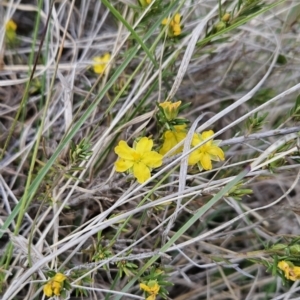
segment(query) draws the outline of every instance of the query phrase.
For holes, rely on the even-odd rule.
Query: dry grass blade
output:
[[[167,1],[163,0],[79,1],[9,0],[0,2],[0,152],[0,293],[3,300],[18,299],[196,299],[298,299],[300,274],[299,199],[300,154],[299,31],[299,4],[297,0],[284,1],[258,0]]]

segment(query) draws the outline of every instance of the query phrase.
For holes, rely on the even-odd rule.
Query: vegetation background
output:
[[[300,59],[300,6],[298,0],[212,0],[208,1],[176,0],[172,1],[102,0],[19,1],[2,0],[0,4],[0,222],[0,293],[3,299],[46,299],[45,285],[49,287],[53,298],[68,299],[248,299],[300,299],[299,280],[287,280],[287,273],[278,267],[278,261],[288,261],[300,267],[299,221],[299,179]],[[187,140],[196,132],[213,130],[225,154],[225,161],[214,163],[212,170],[201,171],[187,166],[188,147],[175,156],[165,156],[162,164],[145,183],[139,184],[131,174],[115,172],[114,163],[117,158],[114,149],[119,140],[126,140],[131,147],[135,139],[145,136],[154,139],[154,148],[159,152],[167,124],[159,117],[163,114],[157,103],[182,100],[179,117],[189,120]],[[166,17],[169,23],[176,14],[180,14],[180,34],[172,36],[169,25],[161,25]],[[110,54],[104,70],[97,71],[96,66],[106,53]],[[59,285],[54,291],[54,281]]]

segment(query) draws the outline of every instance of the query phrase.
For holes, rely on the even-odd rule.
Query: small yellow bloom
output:
[[[145,291],[147,295],[150,295],[145,299],[148,300],[155,300],[157,295],[158,294],[160,289],[160,285],[158,284],[156,280],[150,280],[147,284],[143,283],[140,283],[140,289],[141,289]]]
[[[181,106],[181,101],[178,101],[173,103],[170,101],[166,101],[164,102],[159,104],[159,106],[163,108],[165,115],[168,121],[173,120],[177,117],[179,110],[180,104]]]
[[[188,164],[192,166],[196,164],[197,164],[200,170],[204,169],[205,170],[211,170],[212,168],[212,164],[211,160],[216,161],[224,160],[225,158],[224,153],[221,148],[218,147],[218,143],[212,140],[210,140],[191,153],[188,159]],[[212,136],[215,133],[211,130],[207,131],[206,131],[201,134],[195,133],[193,137],[192,144],[193,147],[201,143]]]
[[[93,58],[94,63],[93,66],[93,71],[98,74],[104,74],[107,69],[107,66],[110,61],[111,57],[110,53],[107,53],[102,56],[97,56]]]
[[[9,20],[5,25],[6,32],[5,33],[5,37],[8,42],[10,42],[10,43],[15,41],[16,39],[16,33],[17,25],[13,20]]]
[[[61,293],[61,291],[63,288],[64,283],[63,283],[66,279],[67,278],[64,274],[60,273],[56,273],[54,277],[52,277],[50,281],[49,281],[44,285],[43,290],[44,294],[48,297],[51,297],[53,294],[59,296]]]
[[[180,24],[181,17],[179,13],[176,13],[171,23],[173,22],[173,24]]]
[[[53,293],[52,289],[52,285],[51,282],[48,282],[48,283],[44,285],[43,290],[44,294],[48,297],[51,297]]]
[[[180,35],[182,30],[181,27],[180,23],[181,19],[181,16],[178,12],[173,18],[171,21],[170,18],[167,18],[163,19],[162,24],[163,25],[167,25],[169,21],[170,22],[169,24],[168,35],[171,37],[178,36]]]
[[[11,19],[6,23],[5,27],[6,31],[16,31],[17,27],[17,24]]]
[[[300,267],[296,266],[295,266],[290,262],[284,261],[280,261],[277,265],[279,269],[280,269],[284,272],[285,276],[288,280],[297,281],[295,280],[300,280]]]
[[[119,158],[115,163],[115,167],[117,172],[123,172],[128,171],[132,173],[139,183],[143,183],[151,177],[151,170],[154,168],[159,168],[162,164],[162,155],[152,150],[153,144],[153,140],[146,137],[142,137],[137,143],[134,143],[133,148],[129,147],[125,141],[121,140],[114,150],[119,157]]]
[[[186,132],[186,125],[175,125],[173,130],[169,130],[165,131],[164,136],[164,140],[163,145],[159,151],[160,155],[164,155],[173,148],[186,137],[187,133]],[[172,156],[181,152],[184,146],[180,146],[176,151],[172,152]]]

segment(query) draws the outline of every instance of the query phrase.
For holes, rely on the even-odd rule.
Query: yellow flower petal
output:
[[[210,131],[205,131],[201,134],[203,139],[204,140],[205,140],[211,137],[214,133],[212,130],[208,130]]]
[[[59,296],[61,292],[61,288],[54,288],[53,291],[54,294],[58,296]]]
[[[48,282],[48,283],[44,285],[43,290],[44,293],[47,297],[51,297],[53,293],[52,289],[51,282]]]
[[[298,281],[300,278],[300,267],[296,266],[293,268],[293,271]]]
[[[290,263],[289,265],[286,261],[280,261],[277,265],[279,269],[280,269],[285,272],[285,277],[290,280],[295,281],[296,279],[296,277],[294,273],[293,274],[293,269],[292,264],[290,267]]]
[[[17,25],[13,20],[9,20],[5,25],[6,32],[7,31],[16,31],[17,27]]]
[[[62,285],[62,283],[52,280],[51,279],[51,283],[52,289],[56,289],[59,288],[60,289]]]
[[[215,156],[221,160],[223,161],[225,158],[224,153],[221,148],[220,148],[216,146],[212,146],[208,149],[207,153],[211,155]]]
[[[162,147],[159,151],[159,153],[163,155],[170,151],[173,148],[186,137],[186,129],[185,131],[186,125],[177,125],[173,127],[176,130],[167,130],[164,134],[164,142]],[[181,146],[174,152],[172,152],[172,156],[181,152],[183,148],[183,146]]]
[[[143,183],[151,177],[151,174],[149,168],[143,163],[135,163],[133,166],[133,174],[135,178],[136,178],[138,182],[142,184]]]
[[[168,23],[169,19],[167,18],[165,18],[163,19],[161,24],[164,25],[166,25]]]
[[[175,14],[175,15],[173,19],[175,23],[179,24],[180,22],[181,17],[179,13]]]
[[[280,263],[279,261],[277,265],[278,267],[278,268],[284,271],[287,269],[289,269],[289,266],[287,262],[285,261],[280,261]]]
[[[179,24],[175,24],[173,27],[173,32],[174,36],[177,36],[181,34],[181,28]]]
[[[204,140],[200,139],[200,135],[199,135],[196,133],[194,133],[192,140],[191,145],[194,147],[201,143],[201,142]]]
[[[135,150],[128,146],[128,145],[125,141],[121,140],[118,145],[119,146],[116,146],[114,150],[117,155],[122,158],[128,160],[133,160],[135,155]]]
[[[203,169],[207,170],[211,170],[212,168],[211,159],[209,155],[210,154],[204,153],[200,153],[200,159],[199,161],[201,165],[203,168]]]
[[[164,155],[176,145],[176,140],[174,143],[173,135],[170,136],[172,137],[166,138],[166,134],[164,140],[163,145],[159,151],[160,154],[163,155]]]
[[[200,159],[201,156],[199,151],[197,150],[194,151],[189,155],[188,160],[188,165],[192,166],[198,163]]]
[[[159,106],[160,106],[164,109],[169,108],[172,103],[171,101],[165,101],[159,104]],[[164,20],[166,20],[165,18]]]
[[[140,284],[140,288],[146,292],[147,294],[151,294],[145,299],[148,300],[156,299],[156,295],[158,294],[160,289],[160,285],[158,284],[156,280],[151,280],[146,284],[142,283]]]
[[[148,283],[148,285],[150,289],[150,293],[156,295],[157,295],[160,289],[160,285],[158,284],[156,280],[150,280]]]
[[[151,151],[151,150],[153,146],[153,140],[146,137],[142,137],[137,143],[135,149],[138,153],[143,153]]]
[[[140,283],[140,289],[141,289],[147,292],[150,292],[150,288],[145,284],[144,283]]]
[[[105,66],[103,65],[97,65],[93,66],[93,71],[97,74],[103,74],[105,69]]]
[[[51,279],[57,282],[62,282],[67,278],[64,274],[60,273],[58,273]]]
[[[111,57],[110,53],[105,53],[103,57],[102,58],[102,62],[104,63],[108,63],[110,61]]]
[[[149,151],[151,152],[147,152],[142,156],[141,161],[143,163],[147,166],[151,168],[157,168],[161,166],[162,164],[162,160],[163,156],[160,154],[154,151]]]
[[[121,159],[118,159],[115,163],[115,168],[117,172],[124,172],[128,170],[133,167],[134,162],[132,161],[126,160],[119,158]]]

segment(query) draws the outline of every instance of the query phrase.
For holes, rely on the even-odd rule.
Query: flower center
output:
[[[135,162],[139,162],[141,159],[141,154],[135,151],[132,155],[133,155],[133,158]]]

